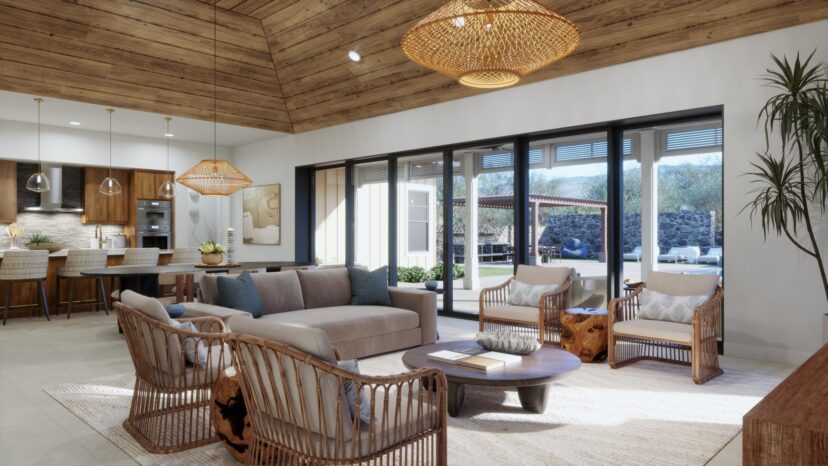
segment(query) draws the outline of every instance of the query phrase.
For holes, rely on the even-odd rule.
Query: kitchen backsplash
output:
[[[47,236],[54,242],[64,244],[64,248],[90,248],[90,238],[94,238],[95,232],[95,225],[85,225],[81,223],[81,215],[73,213],[52,213],[18,212],[17,223],[25,228],[23,239],[18,241],[22,244],[29,242],[30,235],[34,233],[40,233]],[[102,225],[104,236],[108,238],[115,234],[123,234],[124,228],[120,225]],[[8,249],[11,245],[5,229],[8,224],[0,224],[0,249]]]

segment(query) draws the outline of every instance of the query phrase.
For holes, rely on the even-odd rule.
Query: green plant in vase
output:
[[[202,262],[207,265],[217,265],[221,264],[225,250],[224,246],[218,243],[214,240],[210,239],[205,241],[200,244],[199,249],[202,255]]]

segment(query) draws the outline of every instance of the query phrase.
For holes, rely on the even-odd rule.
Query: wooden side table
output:
[[[223,374],[216,383],[213,389],[213,400],[211,407],[213,424],[217,434],[227,449],[238,462],[247,463],[249,448],[251,425],[237,376],[233,370],[230,374]]]
[[[607,358],[608,342],[608,317],[606,309],[584,308],[570,308],[561,313],[561,344],[564,349],[577,356],[584,362],[602,362]]]

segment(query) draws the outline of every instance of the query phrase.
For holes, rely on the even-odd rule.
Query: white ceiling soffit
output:
[[[47,97],[44,98],[41,108],[41,122],[45,125],[97,131],[108,131],[107,106],[84,103]],[[113,118],[113,133],[164,139],[165,127],[164,115],[132,110],[116,108]],[[5,91],[0,91],[0,120],[30,123],[36,123],[37,118],[36,105],[33,99],[38,96]],[[287,133],[218,123],[217,128],[217,145],[232,147],[283,136]],[[213,144],[213,122],[173,116],[170,128],[175,140],[198,143]],[[80,122],[77,127],[69,122]]]

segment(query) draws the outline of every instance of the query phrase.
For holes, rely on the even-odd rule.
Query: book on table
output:
[[[475,369],[485,371],[502,368],[509,364],[519,363],[523,358],[518,355],[489,351],[484,349],[472,347],[449,350],[438,351],[427,355],[428,359],[452,364],[456,364]]]

